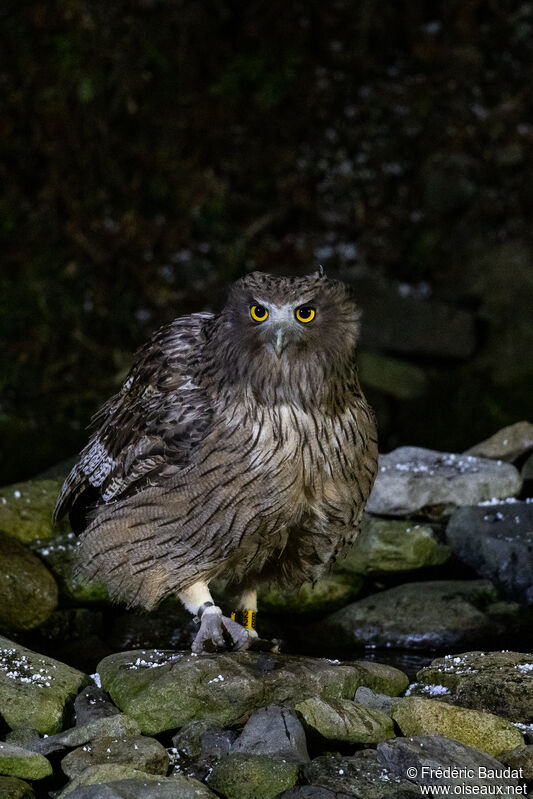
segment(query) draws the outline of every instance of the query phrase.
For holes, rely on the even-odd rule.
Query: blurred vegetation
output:
[[[312,270],[318,262],[356,285],[359,276],[370,275],[469,312],[474,320],[477,342],[469,360],[407,358],[428,374],[427,392],[407,402],[373,396],[382,421],[383,447],[406,441],[444,447],[463,447],[528,413],[531,397],[533,184],[530,173],[533,138],[533,3],[497,0],[317,2],[178,0],[11,2],[2,3],[0,61],[0,236],[3,258],[0,292],[1,355],[0,482],[23,478],[76,451],[85,441],[84,427],[94,409],[117,387],[135,351],[151,330],[177,315],[219,304],[227,282],[251,268],[290,273]]]

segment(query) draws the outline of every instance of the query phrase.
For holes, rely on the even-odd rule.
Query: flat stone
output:
[[[507,765],[513,769],[521,770],[522,780],[529,782],[533,781],[533,745],[521,745],[502,753],[500,757],[501,762]]]
[[[453,551],[460,559],[494,584],[506,598],[528,605],[533,605],[533,503],[519,502],[492,504],[491,505],[459,508],[453,514],[448,524],[446,532],[447,539]]]
[[[504,428],[485,440],[467,450],[466,454],[493,459],[497,459],[512,462],[533,449],[533,424],[526,421],[521,421]]]
[[[57,606],[58,593],[56,582],[51,574],[36,556],[31,553],[20,541],[0,531],[0,580],[2,587],[2,601],[0,605],[0,626],[5,630],[29,630],[38,626],[46,620]]]
[[[449,785],[453,788],[465,785],[496,785],[515,786],[518,780],[505,777],[503,773],[504,769],[500,761],[469,746],[439,735],[426,735],[406,738],[398,738],[378,744],[377,751],[377,761],[400,776],[406,775],[411,768],[411,779],[419,785]],[[449,768],[462,769],[461,776],[444,778],[433,775],[432,771]]]
[[[533,717],[533,654],[506,651],[496,652],[470,652],[438,658],[417,673],[417,680],[422,685],[443,685],[450,693],[447,701],[469,708],[488,711],[515,722],[528,723]]]
[[[422,514],[429,518],[439,518],[451,514],[457,507],[477,504],[495,497],[503,499],[514,496],[519,493],[522,483],[520,474],[516,468],[510,464],[471,456],[440,452],[418,447],[401,447],[386,455],[380,455],[378,475],[366,507],[370,513],[394,516]]]
[[[52,766],[46,758],[40,755],[7,742],[0,742],[0,774],[24,779],[35,780],[40,780],[52,774]]]
[[[190,721],[207,719],[215,723],[230,725],[257,709],[269,704],[282,704],[291,706],[310,696],[321,696],[325,698],[352,698],[358,686],[364,684],[381,691],[388,681],[406,679],[402,673],[388,667],[378,670],[367,664],[343,663],[321,659],[249,652],[196,655],[186,652],[141,650],[112,655],[102,660],[98,667],[104,689],[108,691],[116,705],[139,723],[144,733],[152,734],[181,727]]]
[[[479,580],[459,581],[444,580],[407,583],[368,596],[351,604],[326,618],[320,626],[320,636],[347,649],[360,646],[393,647],[412,649],[431,649],[467,646],[482,644],[488,640],[496,641],[507,634],[509,616],[518,613],[519,609],[515,606],[499,602],[494,587],[487,581]],[[498,611],[497,615],[490,612],[493,606]]]
[[[296,705],[296,709],[302,716],[306,727],[315,730],[328,740],[347,741],[354,743],[375,743],[394,736],[394,730],[391,717],[380,711],[347,699],[329,700],[310,698]]]
[[[493,756],[524,743],[523,737],[517,728],[510,722],[493,714],[452,705],[431,699],[410,696],[399,698],[395,703],[392,713],[392,717],[405,736],[439,735],[455,740]]]
[[[375,750],[367,750],[352,756],[343,756],[337,753],[330,753],[316,758],[304,767],[304,777],[313,787],[326,789],[342,796],[347,795],[356,799],[399,799],[400,795],[407,797],[420,797],[420,789],[377,761],[377,756]]]
[[[102,718],[105,718],[116,715],[120,712],[113,704],[110,700],[106,692],[94,685],[89,685],[79,693],[74,702],[74,707],[76,718],[76,726],[87,724]]]
[[[0,796],[4,799],[35,799],[35,795],[31,786],[22,780],[14,777],[0,776]]]
[[[215,795],[207,787],[197,780],[180,775],[169,778],[160,777],[139,778],[116,780],[106,783],[99,783],[77,787],[68,794],[70,799],[215,799]]]
[[[354,701],[358,703],[382,712],[390,716],[395,700],[387,694],[374,692],[369,688],[364,686],[360,686],[355,693]]]
[[[45,754],[58,751],[66,747],[76,747],[98,739],[110,737],[121,738],[134,736],[140,734],[140,728],[135,720],[123,714],[99,719],[84,725],[77,726],[48,737],[36,741],[31,745],[31,749]]]
[[[52,537],[52,515],[62,482],[58,480],[37,480],[19,483],[0,488],[0,529],[24,543],[40,539]]]
[[[252,796],[256,799],[273,799],[283,791],[293,786],[297,782],[299,769],[297,764],[286,762],[268,755],[260,754],[231,754],[215,766],[208,779],[207,784],[215,791],[228,799],[248,799]]]
[[[76,573],[76,552],[79,540],[72,531],[65,531],[60,529],[42,538],[32,541],[31,547],[33,552],[43,561],[57,580],[61,593],[70,599],[80,602],[101,602],[109,600],[109,594],[104,585],[95,580],[87,582]]]
[[[291,762],[300,763],[309,761],[305,732],[302,725],[295,714],[289,708],[278,706],[268,706],[253,713],[245,725],[241,734],[231,748],[231,753],[243,753],[268,755]],[[202,744],[205,738],[205,734],[202,739]]]
[[[443,564],[451,555],[449,547],[439,542],[430,526],[402,520],[382,519],[365,514],[360,532],[355,543],[342,552],[342,556],[337,562],[338,568],[363,575],[372,575],[390,572],[406,571]]]
[[[357,575],[333,573],[322,578],[314,584],[309,582],[305,583],[297,590],[286,589],[276,584],[264,585],[259,591],[259,605],[262,611],[277,613],[305,613],[330,612],[352,600],[360,591],[364,583],[363,579]]]
[[[0,635],[0,704],[2,715],[10,727],[32,727],[42,734],[55,733],[63,727],[65,716],[79,690],[89,683],[89,677],[81,672],[49,657],[38,654]]]
[[[169,758],[166,750],[156,739],[138,735],[129,737],[102,737],[91,741],[69,753],[61,762],[61,767],[66,776],[72,779],[81,775],[86,768],[97,765],[116,763],[128,765],[150,774],[160,774],[166,776],[169,764]]]
[[[214,795],[206,786],[196,780],[181,776],[166,778],[160,775],[155,775],[146,773],[129,765],[115,764],[109,764],[88,767],[80,776],[69,782],[56,799],[64,799],[67,795],[73,799],[103,799],[107,796],[123,799],[129,797],[143,799],[176,799],[213,799]],[[88,793],[85,786],[93,786],[94,792]],[[121,784],[125,787],[127,793],[121,793]],[[107,788],[116,793],[105,793]],[[157,792],[155,788],[164,788]],[[127,782],[131,785],[123,785]]]

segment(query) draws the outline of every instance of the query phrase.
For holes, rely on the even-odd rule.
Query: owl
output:
[[[256,635],[252,621],[257,609],[257,586],[264,581],[278,581],[294,588],[318,578],[345,544],[354,540],[377,470],[377,437],[374,416],[360,388],[355,358],[360,314],[345,284],[326,277],[321,269],[313,276],[288,278],[255,272],[236,281],[231,287],[226,305],[219,313],[196,313],[179,318],[158,330],[140,352],[120,391],[108,400],[93,418],[94,432],[61,490],[55,512],[56,519],[69,511],[74,530],[80,534],[78,566],[83,577],[105,582],[113,599],[150,610],[165,598],[175,594],[201,624],[192,646],[194,652],[247,648]],[[224,615],[211,596],[209,585],[216,576],[230,580],[237,600],[234,618]]]

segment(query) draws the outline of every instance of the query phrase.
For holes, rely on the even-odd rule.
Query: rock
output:
[[[418,447],[401,447],[386,455],[380,455],[378,475],[366,507],[369,513],[396,516],[422,514],[429,518],[438,518],[451,514],[456,507],[476,504],[496,497],[501,499],[517,495],[521,487],[521,478],[517,469],[510,464],[464,455],[445,453]]]
[[[413,769],[411,779],[419,785],[451,785],[451,794],[454,788],[459,788],[458,793],[465,794],[465,790],[460,790],[460,786],[469,785],[489,785],[516,786],[517,780],[504,776],[504,769],[501,762],[469,746],[439,735],[425,735],[411,738],[398,738],[378,744],[377,751],[377,761],[400,776],[406,775],[409,769]],[[438,777],[432,774],[432,770],[451,768],[461,769],[461,776]],[[481,774],[488,775],[484,779]],[[489,777],[494,773],[494,779]]]
[[[14,484],[0,489],[0,529],[24,543],[52,537],[52,515],[62,482],[57,480],[39,480]]]
[[[484,506],[466,507],[457,509],[452,516],[446,530],[447,539],[455,554],[465,563],[473,568],[482,576],[488,579],[508,598],[526,605],[533,605],[533,503],[513,502]]]
[[[417,679],[421,684],[440,684],[447,688],[450,694],[448,701],[465,707],[488,711],[504,717],[514,722],[528,723],[533,717],[533,654],[505,651],[501,652],[469,652],[457,655],[450,655],[433,660],[431,664],[418,672]]]
[[[526,421],[521,421],[500,430],[492,436],[467,450],[465,454],[510,462],[514,461],[533,449],[533,424]]]
[[[177,775],[170,778],[148,776],[148,778],[141,778],[116,780],[106,783],[99,783],[77,787],[67,795],[71,799],[216,799],[214,794],[204,785],[196,780],[181,775]]]
[[[265,754],[241,754],[231,754],[215,766],[207,781],[208,786],[228,799],[273,799],[283,791],[296,784],[298,777],[298,766]]]
[[[76,747],[101,738],[121,738],[135,736],[140,733],[140,728],[136,721],[123,714],[98,719],[90,723],[68,729],[55,735],[35,741],[31,746],[32,750],[46,754],[58,751],[65,747]]]
[[[397,699],[392,712],[392,717],[405,736],[440,735],[460,742],[493,756],[523,743],[522,735],[512,723],[496,715],[482,711],[467,709],[431,699],[410,696]]]
[[[353,794],[349,796],[348,794],[335,792],[329,790],[318,786],[308,785],[300,785],[287,790],[280,794],[279,799],[353,799]]]
[[[105,691],[94,685],[89,685],[80,692],[76,698],[74,704],[76,719],[76,726],[88,724],[99,719],[111,717],[118,714],[119,710],[113,705]]]
[[[400,777],[394,772],[377,762],[376,751],[368,750],[352,756],[343,756],[337,753],[330,753],[313,759],[310,764],[304,767],[304,775],[306,780],[315,787],[324,788],[342,796],[346,795],[360,799],[399,799],[400,795],[406,797],[415,796],[420,797],[420,789],[404,778]]]
[[[173,769],[172,774],[182,773],[203,781],[211,772],[218,760],[228,755],[235,740],[238,736],[234,730],[224,730],[220,724],[208,719],[188,722],[172,738],[173,748],[169,748],[168,752]]]
[[[20,541],[0,531],[0,579],[1,591],[0,614],[0,628],[11,631],[33,629],[47,619],[57,605],[57,586],[53,577],[45,567]]]
[[[79,602],[100,602],[109,600],[108,592],[104,585],[97,581],[85,582],[82,578],[77,576],[75,566],[75,558],[78,539],[72,531],[63,532],[47,535],[45,541],[40,538],[32,542],[31,549],[45,563],[57,580],[61,592],[69,599]]]
[[[520,770],[524,781],[529,782],[533,781],[533,745],[520,745],[499,755],[501,762],[513,769]]]
[[[166,750],[156,739],[138,735],[130,737],[106,737],[98,738],[71,752],[61,760],[61,767],[64,773],[71,779],[79,776],[88,767],[110,763],[115,763],[128,765],[150,774],[160,774],[166,776],[169,764],[169,758]]]
[[[202,735],[201,742],[202,751],[206,756],[215,758],[217,760],[228,755],[238,736],[234,730],[208,730]]]
[[[192,720],[185,724],[181,728],[172,738],[172,745],[178,751],[180,755],[190,759],[199,757],[204,752],[202,741],[205,734],[211,731],[215,731],[219,732],[223,729],[221,725],[209,718],[199,720]]]
[[[375,743],[394,736],[394,731],[391,717],[379,711],[347,699],[329,700],[310,698],[296,705],[296,709],[302,716],[306,727],[316,731],[325,738],[338,741],[348,741],[354,743]]]
[[[35,799],[35,795],[30,785],[23,781],[17,778],[4,776],[0,776],[0,796],[4,799]]]
[[[128,796],[148,799],[151,795],[155,799],[206,799],[214,799],[213,793],[201,783],[193,779],[181,776],[166,778],[160,775],[149,774],[136,769],[129,765],[113,764],[88,767],[80,776],[69,782],[56,799],[64,799],[67,795],[74,799],[87,799],[91,796],[95,799],[103,799],[107,795],[114,796],[105,792],[105,786],[115,791],[114,795],[123,799]],[[125,785],[126,793],[120,793],[117,787],[119,780],[123,785],[125,780],[132,785]],[[98,790],[92,793],[81,790],[85,786],[98,786]],[[156,791],[156,787],[168,786],[168,790]]]
[[[411,399],[422,395],[426,389],[427,381],[426,373],[419,367],[411,363],[394,358],[372,351],[358,351],[358,363],[362,384],[366,387],[397,398],[405,400]]]
[[[30,744],[39,738],[38,730],[28,727],[18,727],[6,733],[5,740],[10,743],[23,748],[31,748]]]
[[[409,679],[407,675],[399,669],[386,664],[373,661],[352,661],[352,663],[360,668],[365,673],[361,684],[367,687],[390,696],[396,696],[402,693],[407,687],[409,683]]]
[[[380,691],[389,680],[407,679],[402,673],[388,666],[376,671],[374,664],[342,663],[319,659],[249,652],[197,656],[188,652],[166,652],[158,650],[142,650],[111,655],[97,666],[103,685],[119,708],[138,721],[144,733],[151,734],[181,727],[191,720],[203,720],[228,725],[264,705],[282,703],[291,706],[309,696],[320,696],[324,698],[352,698],[358,685],[365,684]]]
[[[307,749],[305,733],[301,723],[293,712],[287,708],[278,706],[268,706],[257,711],[250,717],[245,725],[241,734],[231,748],[231,754],[239,753],[268,755],[296,763],[308,762],[310,758]]]
[[[63,727],[65,717],[77,692],[89,683],[89,676],[53,659],[36,653],[0,636],[0,706],[2,715],[11,729],[20,726],[32,727],[42,734],[54,733]]]
[[[373,709],[378,710],[390,716],[395,699],[383,693],[376,693],[369,688],[364,686],[360,686],[355,693],[354,701]]]
[[[330,612],[348,602],[359,593],[364,583],[363,579],[355,575],[345,574],[330,574],[320,579],[314,584],[308,582],[303,584],[298,590],[285,589],[277,584],[265,585],[259,590],[259,605],[262,611],[277,613],[289,613]]]
[[[431,527],[402,520],[381,519],[365,514],[360,533],[355,543],[345,550],[337,564],[341,569],[363,575],[412,570],[442,564],[450,557],[450,551],[448,547],[438,542]]]
[[[488,581],[477,580],[465,581],[447,581],[443,580],[403,584],[368,596],[351,604],[326,618],[321,625],[320,636],[346,648],[364,646],[421,649],[457,647],[480,644],[489,640],[493,642],[506,635],[509,622],[508,616],[516,615],[517,607],[499,602],[495,590]]]
[[[32,780],[40,780],[52,774],[52,767],[48,760],[41,755],[6,742],[0,742],[0,774]]]
[[[533,455],[530,455],[526,460],[522,466],[521,475],[524,482],[533,480]]]

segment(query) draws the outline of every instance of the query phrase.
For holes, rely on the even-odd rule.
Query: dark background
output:
[[[319,263],[352,284],[365,313],[361,352],[361,375],[380,422],[382,452],[404,442],[458,451],[530,413],[532,385],[533,213],[533,3],[506,0],[449,2],[350,0],[301,2],[140,0],[136,2],[3,2],[0,11],[0,235],[2,247],[1,320],[0,482],[25,478],[77,451],[85,443],[88,418],[124,377],[133,353],[154,328],[180,314],[220,305],[228,282],[254,268],[287,275],[313,271]]]

